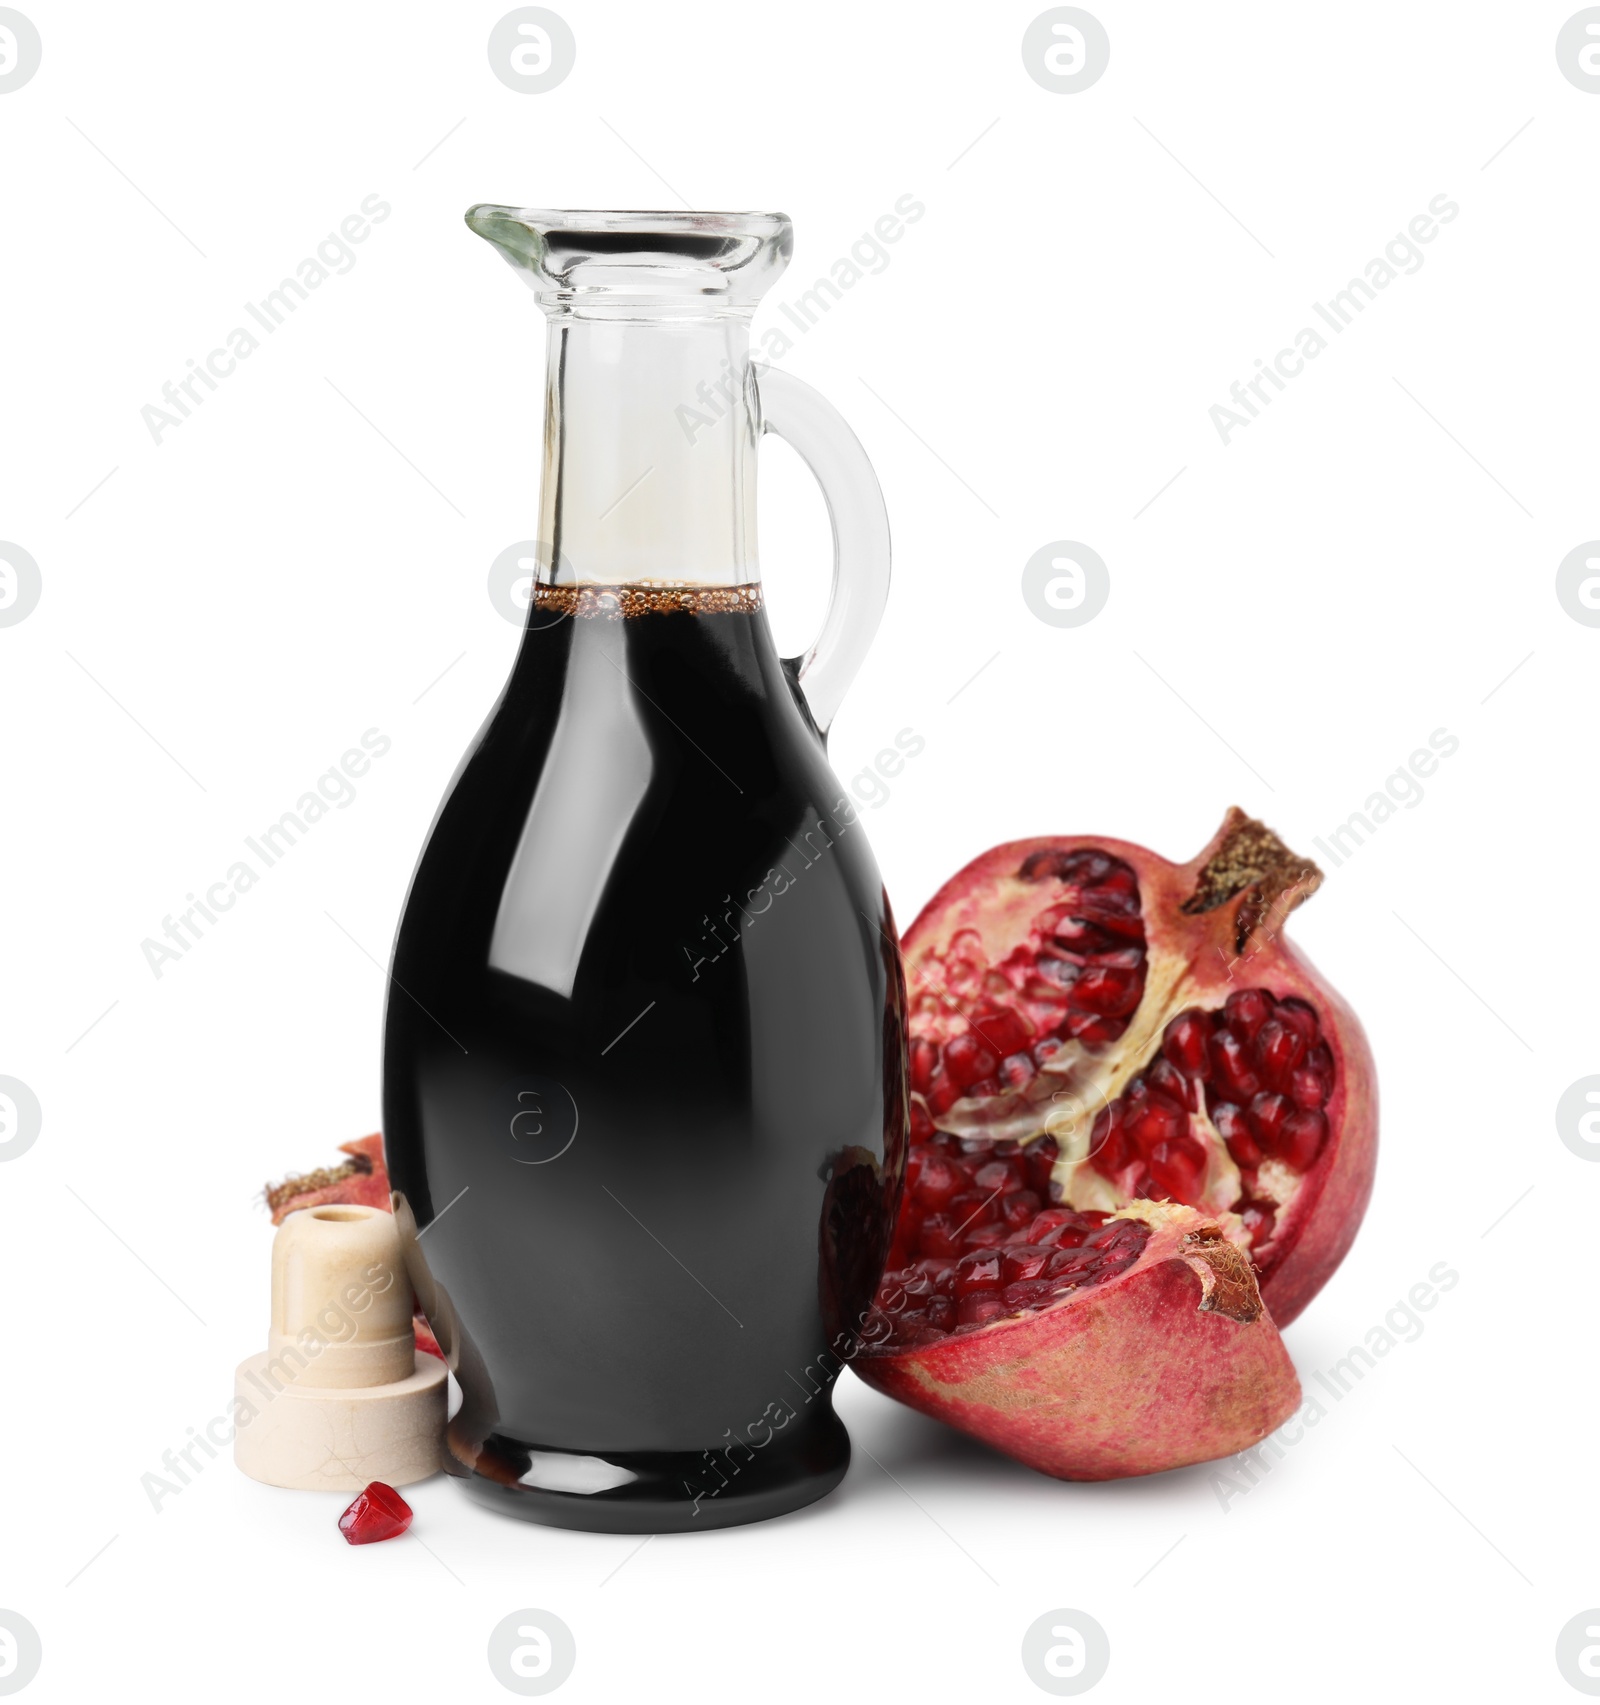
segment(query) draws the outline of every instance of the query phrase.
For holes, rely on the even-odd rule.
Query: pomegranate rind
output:
[[[341,1165],[292,1176],[278,1184],[266,1186],[264,1194],[275,1227],[291,1212],[329,1204],[354,1204],[391,1211],[390,1192],[381,1134],[375,1133],[341,1145],[339,1151],[351,1158]]]
[[[1049,897],[1048,887],[1017,874],[1031,857],[1087,850],[1103,852],[1129,865],[1137,875],[1147,954],[1145,994],[1120,1040],[1091,1054],[1071,1045],[1021,1093],[959,1104],[935,1123],[964,1135],[1010,1135],[1024,1142],[1045,1131],[1055,1087],[1075,1085],[1074,1072],[1094,1074],[1107,1101],[1157,1052],[1166,1020],[1189,1004],[1214,1010],[1234,988],[1263,987],[1277,999],[1304,998],[1323,1015],[1322,1036],[1334,1058],[1335,1088],[1324,1111],[1330,1133],[1317,1159],[1300,1178],[1292,1200],[1279,1208],[1273,1238],[1256,1251],[1260,1289],[1271,1313],[1280,1326],[1292,1322],[1332,1275],[1353,1242],[1371,1196],[1376,1164],[1378,1099],[1375,1065],[1366,1035],[1352,1010],[1283,933],[1286,919],[1322,882],[1317,866],[1292,854],[1270,830],[1235,807],[1202,853],[1185,864],[1173,863],[1136,844],[1107,836],[1046,836],[1000,844],[971,861],[936,891],[905,932],[902,949],[915,1033],[918,997],[939,984],[930,968],[962,930],[976,930],[993,965],[1021,941]],[[1083,1117],[1091,1118],[1101,1101],[1086,1097]]]
[[[1209,1216],[1169,1203],[1140,1203],[1124,1213],[1155,1227],[1138,1260],[1121,1274],[1038,1312],[957,1333],[927,1346],[887,1351],[863,1348],[851,1365],[872,1388],[977,1439],[1038,1472],[1060,1479],[1094,1481],[1146,1475],[1230,1455],[1254,1445],[1288,1419],[1301,1404],[1300,1383],[1271,1315],[1263,1305],[1250,1265]]]
[[[1295,992],[1337,1016],[1337,1024],[1323,1026],[1324,1040],[1333,1053],[1337,1087],[1325,1110],[1330,1136],[1317,1163],[1303,1176],[1297,1195],[1281,1218],[1275,1237],[1260,1254],[1271,1259],[1262,1281],[1262,1291],[1274,1318],[1288,1326],[1324,1286],[1354,1243],[1372,1194],[1377,1157],[1378,1093],[1375,1063],[1364,1029],[1347,1003],[1319,979],[1294,950],[1283,944],[1284,956],[1300,974],[1292,984],[1286,968],[1280,999]]]

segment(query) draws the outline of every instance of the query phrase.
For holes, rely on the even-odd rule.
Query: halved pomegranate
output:
[[[919,1257],[950,1259],[1036,1237],[1037,1224],[1065,1209],[1104,1216],[1135,1200],[1164,1199],[1201,1209],[1252,1257],[1267,1306],[1280,1325],[1292,1320],[1332,1273],[1352,1242],[1369,1198],[1375,1160],[1376,1087],[1370,1051],[1356,1016],[1283,937],[1285,917],[1321,884],[1321,872],[1236,808],[1199,858],[1181,867],[1129,843],[1087,836],[1008,843],[981,856],[944,885],[907,931],[903,944],[909,995],[912,1151],[888,1269],[902,1272]],[[904,1345],[930,1323],[912,1320],[894,1331]]]
[[[1096,1480],[1151,1473],[1231,1454],[1254,1445],[1293,1414],[1300,1401],[1299,1381],[1276,1329],[1264,1309],[1250,1263],[1211,1217],[1169,1202],[1136,1202],[1115,1216],[1048,1208],[1035,1217],[1027,1237],[950,1257],[926,1256],[885,1282],[852,1367],[870,1385],[1056,1478]]]

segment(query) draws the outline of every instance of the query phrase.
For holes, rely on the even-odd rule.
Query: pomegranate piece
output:
[[[339,1517],[339,1529],[349,1544],[358,1545],[378,1542],[399,1536],[409,1529],[413,1519],[413,1510],[395,1489],[383,1482],[372,1482],[357,1496]]]
[[[1260,824],[1234,810],[1199,858],[1179,866],[1127,842],[1067,838],[1011,843],[983,855],[946,883],[904,935],[912,1053],[912,1149],[949,1139],[940,1159],[962,1175],[954,1187],[941,1167],[925,1174],[939,1184],[927,1194],[911,1170],[901,1219],[926,1241],[896,1245],[951,1256],[1045,1236],[1025,1223],[1015,1190],[1032,1189],[1045,1215],[1059,1208],[1106,1214],[1155,1196],[1207,1212],[1253,1257],[1266,1303],[1279,1323],[1291,1321],[1342,1260],[1365,1212],[1375,1162],[1376,1088],[1370,1052],[1357,1018],[1287,941],[1283,922],[1321,883],[1321,874]],[[1013,1157],[1020,1173],[992,1206],[977,1173]],[[926,1216],[942,1208],[951,1222],[928,1237]],[[1031,1076],[1013,1063],[1026,1030]],[[1001,1069],[978,1075],[990,1052]]]
[[[389,1179],[386,1172],[382,1135],[376,1133],[342,1145],[340,1152],[351,1157],[341,1165],[291,1177],[263,1191],[275,1227],[292,1211],[330,1204],[353,1204],[391,1211]]]
[[[1300,1404],[1300,1386],[1276,1328],[1264,1308],[1250,1263],[1213,1222],[1189,1207],[1143,1202],[1095,1231],[1098,1247],[1052,1253],[1075,1262],[1073,1278],[1064,1272],[969,1294],[957,1306],[954,1329],[859,1353],[851,1365],[867,1384],[1058,1479],[1097,1480],[1156,1472],[1245,1450],[1284,1422]]]

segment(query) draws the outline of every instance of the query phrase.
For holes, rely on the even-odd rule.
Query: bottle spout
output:
[[[469,228],[495,246],[506,261],[522,275],[548,314],[587,317],[630,317],[649,310],[669,316],[749,318],[762,295],[786,268],[792,252],[792,224],[783,213],[543,210],[479,203],[464,215]]]

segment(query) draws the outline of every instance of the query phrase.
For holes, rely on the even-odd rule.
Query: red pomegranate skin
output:
[[[995,961],[1024,937],[1041,903],[1039,888],[1017,874],[1030,857],[1096,849],[1123,861],[1137,873],[1148,955],[1144,995],[1125,1035],[1113,1048],[1136,1055],[1139,1066],[1156,1057],[1166,1021],[1187,1007],[1219,1008],[1234,989],[1265,988],[1279,1000],[1296,996],[1316,1007],[1335,1066],[1335,1088],[1325,1110],[1329,1135],[1286,1209],[1280,1209],[1273,1240],[1253,1252],[1263,1298],[1278,1326],[1291,1323],[1337,1268],[1357,1234],[1371,1195],[1376,1162],[1378,1097],[1375,1065],[1367,1038],[1356,1014],[1284,934],[1285,920],[1322,882],[1316,866],[1294,855],[1265,827],[1233,807],[1210,843],[1191,861],[1179,865],[1135,844],[1105,836],[1052,836],[1005,843],[977,857],[942,886],[904,933],[903,955],[917,1036],[916,1000],[928,960],[962,930],[976,929],[991,944]],[[969,1122],[939,1116],[939,1127],[976,1135],[996,1110],[992,1103]],[[1029,1090],[1043,1095],[1049,1088],[1042,1073]]]
[[[1203,1214],[1171,1203],[1140,1203],[1136,1214],[1155,1227],[1137,1262],[1118,1275],[1037,1313],[954,1334],[928,1346],[891,1351],[864,1348],[851,1365],[867,1384],[1050,1477],[1089,1481],[1145,1475],[1230,1455],[1255,1444],[1290,1417],[1302,1401],[1296,1373],[1270,1315],[1264,1310],[1248,1261]]]
[[[391,1191],[385,1165],[381,1132],[340,1145],[340,1152],[351,1158],[339,1165],[292,1177],[264,1189],[264,1198],[276,1227],[291,1212],[332,1203],[361,1205],[391,1212]]]

